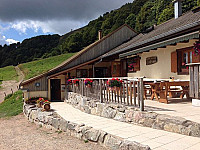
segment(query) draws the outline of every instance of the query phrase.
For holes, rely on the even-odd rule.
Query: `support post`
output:
[[[92,67],[93,73],[93,78],[95,78],[95,65],[93,63]]]

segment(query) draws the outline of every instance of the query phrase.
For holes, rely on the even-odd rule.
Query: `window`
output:
[[[189,63],[199,62],[199,58],[198,54],[197,57],[194,53],[194,51],[193,47],[187,47],[189,48],[185,48],[177,50],[177,60],[178,58],[177,63],[178,63],[177,66],[178,74],[183,75],[188,75],[189,73],[189,67],[186,65]]]
[[[128,71],[129,72],[135,72],[140,70],[140,57],[137,56],[132,58],[127,59]]]
[[[88,75],[87,71],[88,73],[87,69],[77,69],[76,73],[76,77],[79,78],[84,78],[88,77]]]

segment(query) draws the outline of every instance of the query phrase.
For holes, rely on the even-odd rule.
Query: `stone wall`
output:
[[[90,114],[97,115],[102,117],[111,118],[115,120],[134,124],[138,124],[144,126],[167,131],[195,137],[200,137],[200,124],[180,117],[176,117],[162,114],[158,114],[158,113],[146,111],[142,112],[138,110],[140,109],[129,106],[125,106],[120,104],[110,104],[100,103],[99,100],[94,100],[90,98],[85,97],[75,93],[70,92],[69,95],[68,100],[65,101],[70,104],[76,108],[81,110],[82,111]]]
[[[91,127],[87,126],[83,124],[77,124],[66,120],[59,116],[56,112],[52,111],[46,112],[47,111],[42,111],[42,109],[37,107],[33,105],[24,104],[23,110],[25,115],[31,123],[32,122],[33,122],[40,126],[46,127],[46,128],[54,130],[60,130],[64,132],[68,133],[68,135],[75,137],[82,140],[88,140],[90,141],[99,143],[101,145],[106,147],[110,149],[117,150],[150,150],[149,146],[142,145],[136,142],[133,142],[125,140],[107,133],[101,130],[97,130]]]

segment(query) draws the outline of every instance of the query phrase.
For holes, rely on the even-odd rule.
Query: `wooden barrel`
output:
[[[49,111],[50,109],[50,105],[51,104],[47,103],[43,105],[43,109],[46,111]]]

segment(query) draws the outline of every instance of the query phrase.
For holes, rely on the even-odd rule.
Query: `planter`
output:
[[[181,71],[185,73],[189,73],[189,69],[184,68],[186,69],[181,69]]]
[[[93,87],[89,84],[85,86],[88,88],[90,88]]]
[[[192,106],[200,107],[200,100],[198,99],[192,99]]]
[[[39,102],[37,105],[38,108],[42,108],[43,102]]]
[[[51,104],[47,103],[42,106],[45,111],[49,111],[50,109],[50,105]]]

